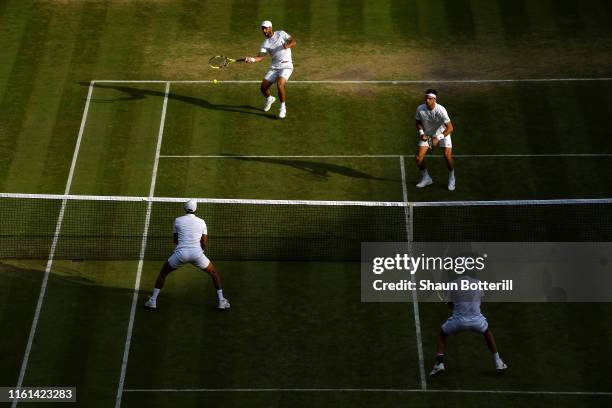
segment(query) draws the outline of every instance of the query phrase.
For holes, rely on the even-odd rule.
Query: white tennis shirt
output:
[[[178,233],[178,243],[175,250],[190,249],[201,249],[200,242],[202,235],[207,235],[207,227],[204,220],[192,214],[188,214],[176,218],[173,227],[173,233]]]
[[[260,53],[266,53],[270,54],[272,58],[272,62],[269,69],[293,69],[291,48],[284,49],[283,46],[291,36],[289,34],[281,30],[278,31],[275,31],[272,37],[265,39],[260,48]]]
[[[480,305],[483,294],[481,290],[461,290],[457,292],[451,290],[450,299],[453,304],[453,315],[468,318],[477,317],[481,315]],[[467,276],[461,276],[454,280],[461,288],[461,280],[466,280],[472,283],[478,283],[480,280]]]
[[[445,125],[451,121],[445,108],[436,102],[434,109],[430,111],[426,104],[419,105],[416,111],[416,115],[415,119],[420,121],[423,124],[424,130],[427,135],[436,136],[442,134],[446,128]]]

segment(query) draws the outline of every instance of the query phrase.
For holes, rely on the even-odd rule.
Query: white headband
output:
[[[434,94],[432,93],[427,93],[426,96],[431,97],[435,99],[438,97]]]

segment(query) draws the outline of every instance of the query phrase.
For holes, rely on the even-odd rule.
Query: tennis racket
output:
[[[433,146],[432,141],[432,137],[429,135],[423,134],[425,135],[420,136],[421,140],[427,143],[429,150],[432,150]]]
[[[221,69],[226,67],[233,63],[240,62],[244,62],[246,58],[236,59],[229,58],[225,56],[213,56],[213,57],[209,59],[209,66],[214,69]]]

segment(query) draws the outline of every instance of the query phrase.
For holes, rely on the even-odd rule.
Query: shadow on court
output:
[[[344,166],[334,164],[302,160],[293,160],[277,158],[259,157],[248,157],[236,156],[229,154],[225,154],[224,156],[243,161],[251,161],[279,165],[291,167],[308,173],[318,177],[329,178],[333,173],[347,177],[398,183],[402,180],[396,179],[373,176],[369,174]]]
[[[266,118],[272,120],[277,120],[277,117],[274,115],[263,113],[261,109],[250,105],[236,105],[214,104],[204,99],[181,95],[171,92],[167,95],[169,100],[174,100],[193,105],[207,109],[254,115]],[[95,88],[113,89],[125,93],[127,96],[114,99],[104,99],[92,98],[92,101],[105,103],[112,103],[116,101],[142,100],[148,96],[152,96],[164,98],[165,94],[164,92],[145,89],[140,89],[128,86],[100,84],[95,84]],[[78,82],[83,86],[90,86],[89,82]]]

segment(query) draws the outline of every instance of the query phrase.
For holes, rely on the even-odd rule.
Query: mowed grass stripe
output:
[[[459,37],[465,40],[473,41],[475,37],[474,17],[472,7],[470,0],[453,0],[444,2],[445,8],[445,13],[449,34],[452,37]]]
[[[359,299],[359,264],[331,263],[220,262],[219,267],[226,278],[225,290],[229,299],[235,299],[233,309],[228,313],[215,312],[214,291],[207,276],[192,267],[185,267],[169,280],[158,301],[159,310],[154,314],[139,310],[135,321],[134,342],[126,384],[128,388],[175,387],[177,383],[189,388],[205,383],[211,386],[236,387],[291,387],[298,383],[315,387],[332,385],[364,387],[390,384],[414,387],[417,383],[418,371],[414,364],[413,328],[410,310],[403,304],[362,304]],[[147,279],[152,283],[159,265],[152,265],[154,269],[148,268]],[[143,340],[153,335],[160,338],[160,344]],[[158,357],[153,360],[149,357],[153,354]],[[222,335],[231,331],[232,335]]]
[[[215,121],[207,120],[204,109],[200,108],[196,105],[198,98],[191,96],[194,89],[190,87],[187,88],[179,84],[172,86],[168,99],[168,103],[165,126],[164,137],[164,144],[162,147],[162,155],[167,151],[175,151],[190,152],[195,140],[219,140],[211,137],[219,123]],[[192,178],[187,176],[174,178],[173,183],[177,193],[183,197]],[[199,98],[203,99],[207,97],[205,89],[199,89]],[[163,177],[163,171],[167,168],[161,164],[160,176]],[[188,103],[180,99],[192,101],[194,103]],[[191,174],[191,170],[187,174]]]
[[[0,277],[3,283],[0,289],[0,325],[5,333],[10,333],[10,336],[3,336],[0,340],[0,351],[4,357],[2,361],[2,370],[0,370],[0,381],[4,384],[9,384],[13,385],[17,383],[25,349],[28,339],[32,319],[31,317],[35,309],[41,282],[45,267],[45,261],[37,260],[21,264],[15,261],[4,261],[0,266]]]
[[[150,183],[150,174],[154,158],[156,137],[163,100],[162,83],[154,86],[144,85],[137,87],[128,87],[128,96],[123,92],[111,89],[95,87],[86,129],[72,189],[75,194],[123,195],[147,195]]]
[[[1,10],[0,23],[3,28],[3,32],[0,36],[0,49],[2,49],[2,64],[0,64],[0,100],[2,100],[9,84],[10,75],[13,70],[15,62],[19,54],[21,42],[27,33],[26,28],[31,16],[31,12],[35,8],[32,3],[25,7],[23,1],[17,0],[7,0],[0,3]]]
[[[37,77],[38,72],[41,68],[40,63],[51,18],[48,7],[42,5],[34,10],[24,29],[24,35],[21,41],[17,57],[13,65],[7,82],[8,86],[0,103],[0,121],[2,134],[0,136],[0,189],[5,190],[6,179],[15,154],[18,139],[29,114],[27,108],[30,103],[35,83],[32,79]]]
[[[449,34],[447,22],[450,17],[446,15],[446,11],[444,5],[444,0],[418,0],[416,4],[418,16],[418,27],[419,35],[428,40],[441,37],[446,38]]]
[[[72,45],[73,49],[70,60],[64,61],[70,68],[64,79],[64,85],[54,125],[51,131],[51,137],[44,163],[45,171],[39,181],[38,190],[45,193],[63,193],[71,162],[57,158],[71,158],[80,128],[84,108],[90,84],[89,80],[78,83],[79,78],[88,78],[99,52],[101,35],[105,27],[104,23],[107,15],[107,3],[99,4],[91,4],[73,9],[78,19],[75,31],[76,38]],[[84,45],[83,38],[87,39]]]
[[[390,0],[390,7],[389,11],[391,15],[391,22],[395,36],[404,41],[405,42],[417,40],[418,32],[417,28],[418,18],[416,4],[416,0]]]
[[[129,299],[132,289],[127,289],[134,281],[129,271],[136,270],[136,262],[110,262],[88,261],[75,263],[70,261],[55,261],[38,327],[37,334],[30,358],[24,385],[53,384],[73,384],[79,391],[79,404],[89,406],[110,406],[114,403],[117,381],[121,368],[121,353],[125,339],[121,329],[127,326]]]
[[[500,28],[502,28],[507,42],[509,44],[528,35],[531,29],[529,20],[524,0],[496,0],[498,4],[502,24]]]
[[[562,35],[555,16],[555,9],[557,2],[554,0],[541,0],[536,2],[528,1],[525,4],[526,11],[528,15],[532,32],[542,36],[558,38]]]
[[[505,45],[503,33],[500,29],[502,24],[499,7],[497,1],[483,0],[471,0],[473,14],[474,16],[474,26],[477,41],[484,44],[493,44],[497,47],[504,47]]]
[[[338,29],[338,8],[337,4],[338,0],[311,0],[312,17],[312,21],[321,26],[321,27],[325,27],[324,32],[326,37],[333,39],[337,38],[339,34]],[[316,52],[324,43],[323,38],[317,38],[323,33],[318,33],[315,35],[310,37],[310,40],[303,43],[298,44],[299,48],[305,47]],[[296,54],[295,61],[299,61],[298,48],[296,48]],[[295,36],[299,39],[299,34]],[[312,30],[312,24],[309,30]]]
[[[51,14],[51,20],[44,47],[40,52],[41,59],[36,77],[29,79],[33,82],[32,94],[26,109],[27,113],[17,138],[14,157],[10,167],[5,185],[5,191],[40,192],[41,180],[49,170],[46,160],[48,156],[54,128],[58,120],[62,122],[68,112],[60,110],[62,103],[61,95],[66,88],[66,82],[70,75],[72,55],[75,50],[76,38],[70,30],[66,30],[67,21],[65,16],[52,9]],[[62,145],[67,145],[64,134]],[[53,145],[51,151],[56,152]]]
[[[286,31],[302,44],[308,44],[311,40],[311,36],[317,37],[321,35],[314,30],[312,30],[314,23],[317,27],[321,23],[313,21],[312,3],[310,0],[295,0],[285,3],[285,12],[282,29]]]
[[[145,52],[150,45],[155,44],[153,40],[156,30],[162,31],[167,30],[172,19],[168,19],[166,27],[161,23],[161,19],[157,13],[161,13],[156,3],[115,2],[107,4],[108,10],[107,20],[96,24],[104,24],[104,30],[100,42],[101,46],[98,56],[95,60],[95,65],[89,74],[96,78],[106,76],[106,73],[120,71],[124,77],[129,76],[139,78],[142,72],[146,72],[145,59]]]
[[[483,303],[482,309],[496,338],[500,353],[509,366],[509,370],[501,377],[495,375],[493,360],[481,336],[475,333],[469,333],[449,340],[446,356],[447,368],[445,375],[436,377],[427,383],[433,389],[529,390],[545,390],[562,392],[568,390],[600,392],[610,391],[609,381],[600,374],[612,368],[610,361],[602,361],[594,371],[590,356],[610,353],[610,304],[526,303]],[[424,327],[424,342],[427,366],[435,360],[435,342],[439,327],[449,315],[443,304],[421,304]],[[530,338],[529,352],[525,352],[525,343],[516,342],[516,338]],[[465,383],[469,378],[469,388]],[[559,376],[560,371],[565,375]]]

